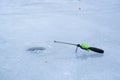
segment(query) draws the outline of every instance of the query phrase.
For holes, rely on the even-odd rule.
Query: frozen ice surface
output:
[[[118,0],[60,0],[0,0],[0,80],[120,80],[120,57],[119,59],[120,53],[120,36],[119,38],[120,30],[120,1]],[[78,53],[75,53],[75,47],[73,46],[61,44],[56,44],[52,41],[57,40],[74,43],[83,43],[81,42],[87,43],[91,46],[99,47],[105,50],[105,52],[103,55],[94,53],[93,51],[88,52],[78,49]],[[31,51],[25,51],[29,49],[34,51],[32,54]]]

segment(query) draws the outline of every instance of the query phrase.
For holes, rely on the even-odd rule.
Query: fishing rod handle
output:
[[[93,47],[89,47],[88,49],[95,52],[103,54],[104,52],[104,50],[97,48]]]

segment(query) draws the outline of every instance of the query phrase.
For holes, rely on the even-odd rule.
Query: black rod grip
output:
[[[104,52],[104,50],[97,48],[93,47],[89,47],[90,50],[95,52],[103,54]]]

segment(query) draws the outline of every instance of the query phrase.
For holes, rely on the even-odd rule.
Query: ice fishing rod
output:
[[[89,50],[99,53],[103,54],[104,52],[104,50],[94,47],[88,47],[88,45],[84,43],[80,44],[75,44],[64,42],[58,41],[54,41],[54,43],[60,43],[65,44],[72,45],[76,46],[76,48],[75,52],[77,53],[78,47],[79,47],[84,50],[89,51]]]

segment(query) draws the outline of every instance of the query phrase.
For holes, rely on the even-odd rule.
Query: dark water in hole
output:
[[[34,53],[40,53],[45,50],[47,49],[43,47],[30,47],[32,48],[29,48],[26,50]]]

